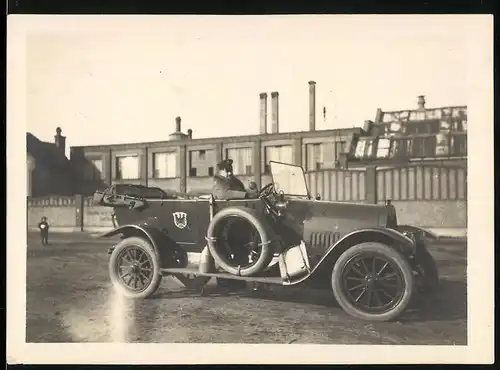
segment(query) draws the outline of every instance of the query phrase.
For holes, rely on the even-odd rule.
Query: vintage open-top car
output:
[[[109,272],[114,286],[125,295],[132,298],[147,298],[156,292],[163,276],[175,276],[187,286],[203,286],[212,278],[243,280],[266,284],[289,286],[305,285],[320,288],[329,287],[340,306],[349,314],[360,319],[382,321],[395,319],[403,312],[414,297],[434,290],[438,282],[438,274],[435,262],[427,249],[425,237],[419,232],[398,232],[398,225],[392,223],[387,206],[336,202],[313,199],[309,193],[303,169],[299,166],[270,161],[272,182],[264,186],[253,199],[216,200],[211,194],[191,196],[138,185],[115,185],[94,194],[94,203],[115,208],[116,229],[101,235],[105,237],[120,234],[123,239],[110,250]],[[198,252],[199,261],[189,263],[188,252]]]

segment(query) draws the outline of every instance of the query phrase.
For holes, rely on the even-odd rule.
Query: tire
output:
[[[412,298],[415,283],[412,269],[406,258],[399,252],[384,244],[372,242],[366,242],[351,247],[340,256],[334,266],[331,277],[333,293],[338,303],[345,312],[359,319],[371,321],[389,321],[395,319],[405,311]],[[368,306],[374,301],[379,301],[379,310],[354,304],[357,298],[359,303],[366,301]],[[371,279],[372,283],[367,278],[373,268],[372,264],[375,257],[375,271],[374,275],[378,275],[377,279]],[[387,299],[395,292],[393,299],[384,305]],[[388,284],[395,280],[397,284]],[[395,278],[392,280],[388,277]]]
[[[225,271],[233,275],[246,276],[253,276],[265,270],[269,265],[273,258],[274,250],[272,240],[273,232],[268,224],[260,219],[261,217],[257,212],[252,209],[246,208],[235,208],[231,207],[222,210],[216,214],[208,226],[207,235],[207,241],[210,252],[214,259],[216,264]],[[222,222],[227,220],[232,217],[235,217],[244,220],[252,225],[259,235],[262,244],[261,248],[261,252],[256,262],[247,267],[242,268],[232,264],[226,256],[221,251],[222,247],[216,241],[217,235]]]
[[[427,249],[424,249],[417,254],[416,263],[418,272],[420,275],[419,279],[421,282],[419,285],[419,293],[430,294],[436,292],[438,288],[439,284],[439,274],[438,270],[437,265],[434,259]]]
[[[130,237],[120,241],[114,249],[109,262],[109,272],[111,280],[115,289],[127,298],[140,299],[144,299],[149,297],[154,294],[160,285],[162,279],[158,257],[151,244],[145,239],[138,237]],[[141,268],[132,268],[128,266],[135,260],[135,265]],[[136,283],[141,283],[139,288],[133,287],[131,284],[139,285]],[[146,276],[146,281],[143,280]]]

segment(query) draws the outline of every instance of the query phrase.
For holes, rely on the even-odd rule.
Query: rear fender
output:
[[[128,224],[130,225],[125,225],[103,234],[98,237],[101,238],[109,237],[122,234],[122,238],[135,237],[141,237],[149,241],[157,255],[160,257],[161,245],[167,245],[169,241],[168,237],[162,232],[156,228],[149,227],[144,225]]]
[[[376,227],[367,229],[357,230],[346,235],[331,246],[317,264],[309,276],[327,271],[330,272],[337,259],[348,249],[351,247],[364,242],[379,242],[385,244],[401,253],[409,258],[410,260],[414,258],[416,251],[415,243],[409,238],[394,230],[386,228],[379,228]]]

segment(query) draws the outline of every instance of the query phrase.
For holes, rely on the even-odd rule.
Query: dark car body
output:
[[[381,243],[388,246],[406,259],[413,269],[417,270],[418,253],[426,253],[425,241],[418,232],[408,233],[399,232],[396,225],[390,225],[389,211],[386,206],[380,205],[334,202],[314,199],[309,195],[302,167],[275,162],[270,163],[276,167],[273,176],[273,191],[256,199],[216,200],[209,194],[192,196],[188,194],[159,192],[146,187],[111,189],[95,193],[94,199],[97,204],[113,207],[116,221],[116,228],[102,235],[103,237],[121,234],[125,237],[138,236],[147,240],[159,257],[162,273],[169,275],[192,273],[198,276],[223,277],[285,285],[294,285],[308,281],[320,285],[330,282],[332,267],[340,256],[351,247],[365,243]],[[249,277],[237,276],[219,272],[201,272],[194,268],[189,269],[186,263],[172,264],[171,251],[176,250],[186,254],[191,252],[202,253],[207,245],[207,230],[218,213],[228,208],[248,210],[264,223],[272,224],[272,230],[286,246],[304,245],[307,255],[307,272],[301,275],[282,277],[265,273]],[[280,253],[275,253],[276,259]]]

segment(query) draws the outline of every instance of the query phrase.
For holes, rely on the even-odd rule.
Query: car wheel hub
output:
[[[396,306],[398,302],[402,297],[404,284],[397,266],[385,257],[380,255],[367,253],[356,257],[352,259],[346,264],[343,276],[344,281],[343,288],[348,298],[354,306],[366,312],[377,314],[386,312]]]

